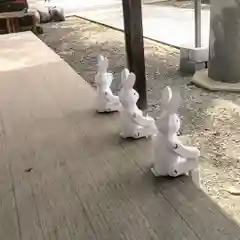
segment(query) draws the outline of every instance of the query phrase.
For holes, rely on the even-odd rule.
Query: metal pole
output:
[[[195,1],[194,4],[195,23],[195,47],[198,48],[196,47],[201,47],[201,0],[193,0]]]

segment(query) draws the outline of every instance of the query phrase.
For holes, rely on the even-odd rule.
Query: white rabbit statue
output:
[[[113,94],[110,87],[112,82],[113,78],[112,74],[107,72],[108,64],[108,59],[101,55],[99,56],[98,65],[98,71],[95,77],[95,81],[97,86],[97,93],[96,104],[97,112],[101,113],[106,112],[112,112],[119,111],[121,107],[120,100],[119,102],[119,97],[114,95]]]
[[[149,116],[144,116],[142,111],[137,107],[137,102],[139,98],[139,95],[137,91],[133,89],[135,83],[136,77],[134,73],[129,73],[128,69],[124,69],[121,74],[122,82],[122,88],[119,94],[119,98],[122,105],[122,108],[120,112],[121,126],[121,131],[120,135],[124,138],[131,138],[138,139],[144,137],[148,137],[155,136],[158,130],[155,124],[155,120]]]
[[[192,177],[197,186],[199,186],[198,159],[200,155],[200,151],[195,147],[185,146],[181,141],[177,134],[180,128],[180,119],[176,113],[180,104],[181,97],[177,91],[173,93],[171,87],[166,87],[163,91],[162,96],[162,100],[163,112],[159,121],[159,130],[158,134],[155,139],[154,150],[154,155],[155,161],[151,170],[156,177],[161,176],[165,176],[176,177],[185,174],[189,173]]]

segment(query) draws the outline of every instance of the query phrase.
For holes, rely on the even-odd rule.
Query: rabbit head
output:
[[[121,80],[122,86],[124,84],[128,77],[130,73],[128,69],[126,68],[125,67],[121,73]]]
[[[162,111],[170,113],[176,113],[180,105],[181,101],[181,97],[179,91],[175,90],[174,91],[168,86],[164,88],[162,92]]]
[[[107,72],[109,62],[107,58],[101,55],[100,55],[98,59],[98,73],[103,73]]]
[[[163,89],[161,99],[161,103],[162,111],[166,111],[171,99],[172,99],[172,91],[170,87],[168,86],[167,86]]]
[[[165,87],[162,93],[162,108],[163,112],[162,116],[159,120],[159,129],[162,133],[167,135],[169,136],[175,134],[179,131],[181,122],[180,123],[180,119],[176,113],[179,107],[181,99],[180,94],[177,90],[173,91],[172,90],[169,86]]]
[[[168,114],[170,115],[166,115],[159,119],[159,125],[158,123],[159,130],[161,133],[167,136],[171,136],[177,134],[180,129],[181,123],[180,119],[177,114]]]
[[[134,73],[128,73],[130,72],[126,69],[124,69],[121,75],[122,79],[122,86],[123,86],[120,92],[119,97],[121,104],[126,108],[130,108],[136,106],[136,104],[139,98],[139,96],[138,92],[134,89],[133,88],[134,85],[136,80],[136,77]]]
[[[112,74],[107,72],[108,66],[108,59],[100,55],[98,61],[98,72],[95,78],[95,80],[99,88],[104,89],[110,88],[111,84],[112,84],[113,76]]]
[[[106,73],[102,76],[101,81],[100,87],[103,89],[107,89],[110,88],[111,85],[113,80],[113,75],[110,73]]]

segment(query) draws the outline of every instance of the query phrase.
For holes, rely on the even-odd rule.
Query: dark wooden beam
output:
[[[138,92],[140,96],[138,103],[139,108],[143,110],[147,109],[147,98],[146,81],[145,70],[144,47],[143,39],[142,16],[142,0],[122,0],[124,20],[125,39],[125,43],[128,63],[128,67],[131,72],[135,73],[136,77],[136,81],[135,88]]]

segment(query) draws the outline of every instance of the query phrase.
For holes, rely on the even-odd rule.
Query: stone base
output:
[[[212,91],[227,91],[236,92],[240,92],[240,82],[238,83],[229,83],[216,81],[208,77],[208,70],[200,70],[202,71],[197,71],[194,75],[192,79],[192,82],[196,85],[200,87],[205,88]]]
[[[207,64],[206,62],[196,62],[188,60],[182,59],[180,61],[180,72],[190,74],[194,74],[195,72],[206,68]]]
[[[204,69],[207,67],[207,64],[209,56],[209,52],[207,48],[186,48],[182,47],[180,50],[180,71],[184,73],[194,74],[196,71]]]

